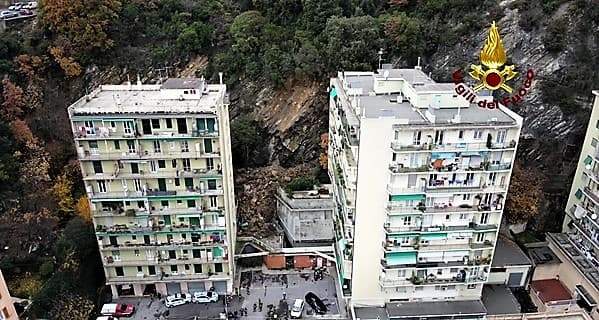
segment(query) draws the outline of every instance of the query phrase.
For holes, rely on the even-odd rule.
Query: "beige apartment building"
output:
[[[231,293],[233,283],[236,222],[226,86],[222,84],[208,84],[203,79],[168,79],[163,84],[149,85],[140,84],[104,85],[78,100],[68,109],[84,182],[89,199],[107,283],[111,287],[114,296],[139,296],[155,293],[168,294],[209,290],[213,289],[220,293]]]
[[[1,270],[0,271],[0,320],[18,320],[19,318],[14,307],[12,299],[10,295]]]

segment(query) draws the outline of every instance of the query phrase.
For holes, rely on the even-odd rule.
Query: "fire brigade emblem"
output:
[[[471,77],[481,82],[473,88],[476,93],[484,88],[494,91],[500,88],[511,94],[513,89],[505,83],[514,78],[518,73],[514,71],[515,65],[505,66],[506,60],[506,53],[496,24],[493,22],[489,31],[489,34],[480,53],[480,64],[476,65],[472,64],[469,73]]]

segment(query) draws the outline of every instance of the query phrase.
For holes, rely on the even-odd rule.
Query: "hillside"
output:
[[[11,26],[0,36],[0,69],[5,75],[0,112],[0,249],[0,266],[9,275],[11,290],[21,296],[34,296],[33,314],[48,317],[69,307],[68,303],[54,304],[56,300],[75,301],[81,296],[92,309],[103,277],[75,156],[66,108],[74,100],[101,83],[120,83],[140,76],[143,82],[155,82],[165,76],[203,76],[218,82],[217,72],[223,71],[230,91],[233,145],[241,224],[250,223],[245,232],[269,232],[274,210],[267,193],[276,185],[264,182],[265,177],[283,184],[298,175],[325,175],[319,164],[328,124],[328,79],[340,70],[372,70],[377,66],[379,48],[384,48],[383,60],[398,67],[412,67],[420,56],[425,70],[438,80],[448,81],[453,71],[476,61],[490,22],[497,20],[510,61],[523,70],[534,68],[537,77],[533,89],[515,110],[526,119],[518,159],[523,167],[545,179],[542,215],[530,224],[539,231],[554,230],[559,227],[570,182],[590,112],[591,90],[599,88],[599,0],[476,1],[472,0],[245,0],[237,1],[215,0],[73,0],[67,5],[61,0],[44,0],[37,22]]]

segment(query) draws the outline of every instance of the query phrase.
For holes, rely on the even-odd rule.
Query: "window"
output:
[[[469,284],[467,287],[467,289],[476,289],[476,284]]]
[[[218,200],[217,196],[211,196],[209,197],[210,201],[210,206],[213,207],[217,207],[218,205]]]
[[[464,135],[464,131],[463,130],[459,130],[458,135],[458,139],[462,140]]]
[[[468,215],[464,213],[462,213],[459,215],[459,219],[462,220],[466,220],[468,217]]]
[[[482,130],[475,130],[474,132],[474,136],[473,138],[477,140],[483,139],[482,138],[483,133]]]
[[[186,264],[185,267],[185,269],[186,271],[190,270],[190,266]]]
[[[223,270],[222,263],[215,263],[214,268],[215,266],[215,273],[219,273],[223,272]]]
[[[172,119],[168,118],[166,119],[165,120],[167,129],[168,128],[172,128]]]
[[[175,186],[180,186],[180,179],[179,178],[175,178]]]
[[[182,159],[183,169],[183,170],[188,172],[191,171],[190,159]]]
[[[95,141],[89,141],[89,147],[92,149],[98,149],[98,142],[94,140]]]
[[[137,272],[140,273],[142,272],[142,267],[141,266],[137,266]]]
[[[463,194],[463,200],[470,200],[471,198],[471,194]]]
[[[98,174],[102,174],[103,172],[102,164],[101,161],[92,161],[93,168],[95,173]]]
[[[497,132],[496,141],[497,143],[501,144],[505,142],[505,139],[507,135],[507,130],[500,130]]]
[[[204,149],[205,153],[211,153],[213,152],[212,141],[211,139],[204,139]]]
[[[151,124],[153,129],[159,129],[160,127],[160,119],[151,119]]]
[[[202,273],[202,265],[200,264],[194,264],[194,273]]]
[[[123,122],[124,132],[127,136],[128,135],[132,134],[133,130],[133,126],[132,122],[126,121],[128,122]]]
[[[139,174],[139,167],[138,163],[130,163],[131,171],[131,173],[135,174]]]
[[[184,140],[180,142],[181,148],[181,152],[189,152],[189,146],[188,141]]]
[[[171,164],[172,168],[176,168],[177,164],[176,158],[175,160],[174,158],[171,162]]]
[[[582,195],[582,193],[581,189],[577,189],[576,194],[575,192],[575,196],[577,199],[581,199]]]
[[[599,119],[596,124],[596,128],[599,129]],[[87,122],[86,121],[86,123],[87,123]],[[87,124],[86,125],[87,127]]]
[[[136,149],[135,144],[133,140],[127,140],[127,144],[129,153],[135,153],[136,151]]]
[[[196,204],[195,200],[187,200],[187,207],[189,208],[196,207]]]
[[[421,286],[417,286],[413,289],[416,291],[423,291],[424,289],[425,288]]]
[[[450,268],[450,273],[457,273],[459,270],[459,268]]]
[[[184,178],[185,187],[188,189],[193,189],[194,185],[193,180],[193,178]]]
[[[161,148],[160,141],[156,140],[154,142],[153,140],[154,153],[161,153]]]
[[[443,269],[437,269],[437,275],[442,275],[443,273]]]
[[[107,191],[107,189],[106,184],[104,180],[101,180],[97,181],[98,188],[98,192],[102,193],[106,193]]]
[[[212,158],[208,158],[206,159],[207,165],[207,170],[213,170],[214,168],[214,159]]]
[[[591,146],[596,147],[598,143],[598,140],[594,138],[592,138],[591,145]]]
[[[116,276],[121,277],[123,277],[124,276],[124,272],[123,267],[115,267],[115,270]]]
[[[116,150],[120,150],[120,142],[117,140],[115,140],[114,143],[114,147]]]
[[[445,217],[445,220],[450,220],[450,216],[448,213]]]
[[[140,251],[136,249],[134,251],[135,256],[139,257],[140,255]]]
[[[111,121],[110,124],[111,127],[114,128],[116,127],[116,122],[115,121]]]
[[[170,268],[172,273],[176,273],[178,272],[178,268],[177,265],[171,265],[171,266]]]
[[[86,134],[95,134],[95,128],[93,126],[93,122],[91,121],[85,121],[84,124],[86,132]]]
[[[403,221],[403,225],[411,225],[411,223],[412,217],[410,216],[406,216],[408,217],[404,217]]]
[[[421,140],[421,136],[422,132],[420,131],[415,131],[413,134],[413,144],[416,145],[420,145]]]
[[[586,165],[590,165],[592,162],[592,157],[588,155],[587,156],[584,161],[585,166]]]
[[[165,160],[158,160],[158,167],[162,169],[166,168],[166,164]]]
[[[167,201],[161,201],[161,206],[167,208],[169,207],[169,202]]]
[[[215,179],[210,179],[208,180],[207,181],[208,185],[208,189],[211,190],[216,190],[217,188],[217,184]]]
[[[151,275],[156,275],[156,273],[155,266],[150,265],[149,267],[148,265],[148,274]]]
[[[134,183],[135,191],[142,191],[142,187],[140,179],[133,179]]]

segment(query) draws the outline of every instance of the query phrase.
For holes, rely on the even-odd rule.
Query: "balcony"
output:
[[[488,162],[484,162],[479,165],[474,167],[462,165],[455,163],[450,164],[439,167],[425,165],[417,167],[413,167],[405,166],[402,164],[389,164],[389,170],[392,174],[411,173],[428,173],[432,172],[447,173],[452,173],[486,171],[503,171],[511,169],[511,163],[493,164]]]
[[[107,152],[96,150],[86,150],[80,147],[77,152],[79,160],[135,160],[158,159],[187,158],[214,158],[220,156],[220,151],[215,151],[210,153],[198,151],[175,151],[165,152],[165,151],[157,153],[152,151],[146,150],[136,151],[138,150],[118,152]]]
[[[93,200],[112,199],[125,199],[144,198],[175,197],[211,196],[212,195],[216,196],[224,194],[222,189],[202,189],[198,187],[194,189],[171,191],[163,191],[150,189],[146,191],[132,191],[110,192],[88,192],[88,196]]]
[[[416,186],[411,188],[393,187],[392,185],[388,184],[387,186],[387,190],[390,194],[394,195],[405,194],[415,194],[424,193],[425,191],[425,187],[423,186]]]
[[[125,234],[148,233],[157,233],[164,232],[168,233],[173,232],[204,232],[225,231],[225,225],[215,224],[191,225],[186,224],[172,225],[165,225],[161,224],[152,226],[140,226],[121,224],[116,224],[111,226],[99,225],[96,226],[96,234],[111,234],[116,235]]]
[[[502,210],[502,205],[477,205],[479,206],[465,205],[455,206],[441,205],[426,207],[428,206],[421,206],[407,207],[402,205],[398,205],[396,201],[388,201],[386,208],[387,214],[392,215],[419,215],[423,214],[446,213],[465,213],[488,212]]]
[[[417,261],[411,264],[406,264],[392,265],[388,264],[386,258],[381,259],[381,264],[384,269],[415,269],[446,268],[450,267],[473,266],[488,266],[491,262],[491,256],[489,256],[477,259],[470,258],[469,256],[464,256],[462,260],[445,261],[443,257],[440,262],[438,258],[433,258],[437,260],[428,260],[431,258],[425,258],[419,257]]]
[[[586,196],[592,200],[595,204],[595,205],[599,205],[599,195],[597,194],[598,193],[593,191],[587,186],[586,185],[583,189],[584,192]]]
[[[189,274],[182,272],[183,273],[172,274],[168,274],[164,273],[161,275],[145,275],[145,274],[138,276],[119,276],[109,275],[107,279],[107,284],[134,283],[148,283],[167,282],[179,280],[199,280],[222,281],[229,280],[232,278],[225,272],[217,274],[209,274],[201,273],[203,274],[189,273]]]
[[[453,151],[457,152],[464,151],[480,151],[499,150],[514,149],[516,145],[516,140],[511,140],[510,142],[500,143],[455,143],[433,144],[426,144],[426,143],[418,145],[410,144],[405,144],[395,141],[391,142],[391,148],[395,151],[399,151],[403,152],[408,151]]]
[[[189,241],[169,241],[171,242],[154,241],[146,243],[137,241],[127,241],[114,245],[108,243],[104,243],[102,239],[97,242],[101,251],[111,251],[117,248],[120,250],[133,250],[141,248],[147,249],[148,248],[157,248],[161,250],[176,249],[183,249],[187,248],[191,249],[210,248],[217,246],[223,247],[227,247],[228,245],[227,241],[223,238],[213,239],[207,238],[201,239],[195,242]]]

